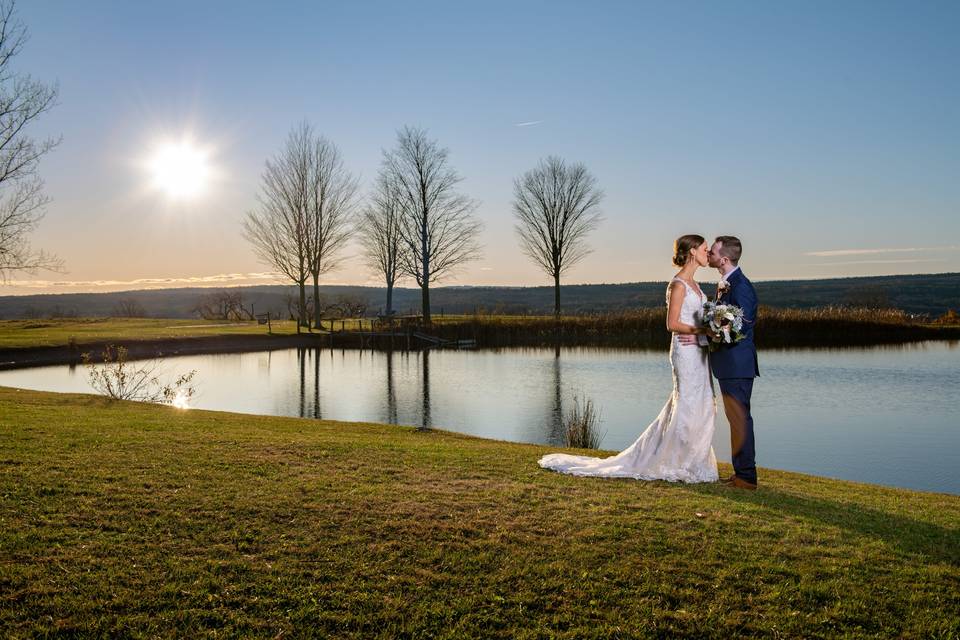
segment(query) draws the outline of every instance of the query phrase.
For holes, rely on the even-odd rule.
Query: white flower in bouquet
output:
[[[744,339],[743,328],[744,318],[742,309],[736,305],[712,302],[707,301],[704,305],[702,316],[702,324],[710,329],[713,334],[711,345],[720,344],[732,344]]]

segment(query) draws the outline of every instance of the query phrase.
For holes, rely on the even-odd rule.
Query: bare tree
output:
[[[423,321],[427,324],[431,323],[429,288],[431,283],[447,275],[466,262],[478,258],[481,252],[476,239],[483,225],[472,216],[477,204],[468,197],[457,192],[455,187],[463,178],[448,164],[448,150],[440,147],[436,141],[428,139],[426,131],[417,128],[405,127],[399,131],[396,147],[391,151],[384,153],[384,172],[398,193],[401,212],[400,234],[405,248],[399,270],[415,279],[421,289]]]
[[[224,290],[203,295],[192,310],[202,318],[208,320],[254,320],[253,308],[248,309],[244,305],[243,294],[239,291]]]
[[[400,265],[403,260],[405,247],[401,235],[401,214],[400,195],[389,175],[382,170],[377,180],[369,203],[363,212],[360,227],[360,238],[364,251],[364,258],[369,268],[384,280],[386,287],[386,316],[393,315],[392,303],[394,286],[401,277]]]
[[[296,133],[303,141],[306,153],[303,164],[306,180],[305,204],[307,229],[306,240],[307,264],[313,282],[314,300],[320,300],[319,281],[320,276],[333,270],[342,263],[341,252],[352,233],[351,218],[355,209],[358,184],[356,180],[344,167],[338,148],[324,137],[315,135],[311,126],[303,122]],[[314,327],[321,328],[321,305],[314,303]]]
[[[513,209],[517,218],[516,230],[524,253],[534,260],[555,282],[555,316],[560,316],[560,277],[591,251],[586,244],[586,237],[602,220],[598,207],[603,197],[595,179],[581,163],[569,166],[561,159],[552,156],[540,161],[539,165],[515,180]]]
[[[118,301],[112,311],[111,315],[115,317],[138,318],[142,318],[147,316],[146,310],[140,302],[133,298],[126,298]]]
[[[261,192],[258,196],[258,208],[246,214],[244,222],[244,235],[262,261],[276,269],[298,286],[299,294],[297,332],[304,323],[308,327],[305,284],[310,274],[309,243],[309,224],[307,206],[308,180],[307,166],[310,156],[306,131],[301,127],[290,132],[284,149],[272,159],[267,160],[261,181]]]
[[[889,309],[894,306],[890,300],[887,288],[877,285],[872,286],[861,286],[855,289],[848,290],[844,293],[842,299],[847,306],[874,309]]]
[[[300,311],[303,307],[301,305],[296,291],[287,290],[284,294],[283,299],[287,309],[289,320],[297,320],[300,315]]]
[[[11,0],[0,0],[0,280],[5,280],[15,271],[33,272],[39,269],[62,270],[63,261],[53,255],[32,249],[27,235],[37,227],[43,217],[49,200],[43,193],[43,183],[38,174],[39,159],[58,144],[60,139],[49,139],[38,142],[24,135],[25,128],[40,116],[54,106],[58,92],[57,86],[46,86],[27,75],[21,75],[11,69],[11,61],[20,53],[27,38],[26,28],[15,16],[15,2]]]
[[[195,391],[193,380],[197,372],[196,370],[177,376],[173,381],[165,383],[160,379],[160,371],[163,363],[160,359],[132,363],[128,361],[128,350],[122,346],[109,345],[102,351],[102,363],[96,363],[90,353],[82,353],[82,360],[88,370],[88,377],[91,387],[99,393],[115,400],[128,400],[171,404],[179,408],[186,408]]]

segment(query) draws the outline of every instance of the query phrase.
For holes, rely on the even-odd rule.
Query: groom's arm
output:
[[[738,307],[742,310],[745,323],[752,329],[756,321],[758,310],[758,300],[754,289],[751,284],[746,283],[742,286],[736,287],[735,291],[731,291],[730,302]]]
[[[709,340],[705,334],[681,334],[677,337],[679,344],[686,346],[708,346]]]

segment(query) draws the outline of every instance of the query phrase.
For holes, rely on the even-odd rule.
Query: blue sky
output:
[[[626,2],[395,3],[91,2],[20,1],[18,9],[32,36],[15,66],[41,80],[59,82],[61,103],[32,130],[33,135],[63,135],[63,143],[40,164],[52,202],[34,243],[64,257],[69,273],[30,276],[5,292],[72,291],[182,284],[259,282],[268,268],[258,263],[239,233],[243,213],[253,207],[263,161],[280,148],[289,129],[305,117],[339,146],[349,167],[369,185],[399,126],[423,126],[451,152],[451,160],[465,178],[461,189],[479,201],[484,256],[447,283],[529,285],[550,283],[519,251],[510,210],[513,178],[550,153],[587,164],[606,193],[603,224],[590,240],[595,252],[570,274],[569,282],[618,282],[669,278],[672,239],[681,233],[738,234],[745,243],[744,270],[759,279],[960,271],[960,2]],[[201,198],[173,203],[150,188],[142,165],[158,141],[186,134],[210,150],[217,176]],[[357,260],[351,260],[329,282],[376,283]]]

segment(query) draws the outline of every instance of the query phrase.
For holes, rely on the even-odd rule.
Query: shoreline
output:
[[[457,439],[468,439],[491,445],[500,445],[513,447],[549,449],[543,453],[586,452],[597,457],[616,455],[619,451],[606,449],[580,449],[563,446],[486,437],[450,429],[431,427],[422,430],[418,425],[393,423],[329,419],[323,419],[322,422],[350,429],[371,426],[387,430],[412,431],[428,435],[432,434]],[[960,493],[926,490],[823,475],[794,470],[769,467],[757,467],[763,474],[796,476],[814,482],[842,483],[855,485],[864,488],[907,492],[919,494],[953,498],[960,498]],[[49,391],[4,385],[0,385],[0,407],[2,407],[3,395],[12,392],[30,394],[50,394],[66,399],[77,397],[109,403],[130,403],[167,409],[173,408],[161,403],[120,400],[113,400],[95,393]],[[252,418],[270,420],[295,420],[315,422],[315,418],[271,414],[247,413],[219,409],[191,408],[179,412],[196,414],[200,412],[225,416],[241,421]],[[691,483],[680,481],[654,480],[615,477],[611,478],[578,478],[587,481],[599,480],[612,482],[631,481],[644,484],[663,483],[669,486],[685,487],[706,486],[720,486],[720,481]],[[542,472],[574,478],[578,477],[549,469],[538,467]],[[719,462],[720,468],[733,470],[729,463]]]
[[[108,345],[121,345],[127,348],[129,359],[144,359],[191,355],[221,354],[266,351],[300,347],[316,347],[325,334],[302,334],[298,335],[233,335],[153,339],[138,339],[126,340],[120,339],[100,340],[73,345],[62,345],[0,349],[0,370],[48,366],[81,364],[83,353],[90,353],[95,359]]]
[[[167,338],[125,339],[121,338],[60,345],[0,348],[0,370],[8,370],[48,366],[81,364],[83,353],[90,353],[95,359],[108,345],[121,345],[127,348],[129,359],[136,360],[193,355],[207,355],[258,352],[297,348],[371,349],[385,351],[419,351],[438,347],[421,344],[407,348],[400,344],[392,346],[358,332],[345,331],[330,333],[304,333],[297,335],[253,335],[249,334]],[[937,335],[905,336],[901,339],[817,345],[809,344],[758,346],[759,351],[862,349],[903,346],[925,342],[957,341],[958,335]],[[460,347],[475,350],[523,348],[609,348],[667,352],[669,345],[631,344],[583,341],[522,340],[512,344],[478,344],[472,347]],[[405,339],[397,338],[394,343],[404,343]]]
[[[425,434],[438,434],[446,437],[471,439],[490,444],[548,449],[545,453],[583,452],[596,457],[612,456],[620,452],[612,449],[577,449],[558,444],[554,445],[541,443],[488,437],[446,428],[431,427],[424,429],[415,424],[390,423],[355,420],[323,419],[322,422],[350,428],[372,425],[385,429],[413,430]],[[757,467],[766,474],[790,474],[804,477],[816,482],[850,483],[864,487],[910,492],[955,498],[960,498],[960,493],[940,490],[920,489],[892,484],[886,484],[773,467]],[[121,402],[163,408],[172,408],[166,404],[151,402],[113,400],[93,392],[53,391],[0,384],[0,408],[2,408],[2,397],[4,393],[17,392],[28,394],[51,394],[65,398],[77,396],[107,403]],[[190,407],[180,412],[187,413],[205,412],[226,416],[238,420],[250,419],[305,420],[312,423],[318,419],[300,416],[263,413],[248,413],[223,409]],[[686,483],[681,481],[649,480],[636,479],[640,483],[663,482],[669,485],[684,486],[719,486],[719,482]],[[612,481],[631,480],[630,478],[599,478]],[[720,467],[732,469],[728,462],[719,462]],[[548,469],[542,470],[560,475],[568,475]]]
[[[108,345],[122,345],[128,349],[128,357],[135,360],[192,355],[204,355],[257,352],[297,348],[373,349],[385,351],[418,351],[437,347],[414,343],[405,348],[410,342],[401,337],[391,341],[352,331],[330,333],[274,334],[245,334],[166,338],[97,339],[93,341],[71,344],[0,348],[0,370],[8,370],[48,366],[81,364],[83,353],[90,353],[95,359]],[[670,345],[625,344],[621,341],[552,340],[519,340],[512,343],[478,344],[472,347],[460,347],[475,350],[521,348],[574,348],[578,347],[632,349],[647,351],[667,351]],[[947,329],[944,334],[904,336],[898,339],[874,340],[844,344],[808,344],[758,346],[759,352],[801,349],[857,349],[914,344],[925,342],[957,341],[960,337]]]

